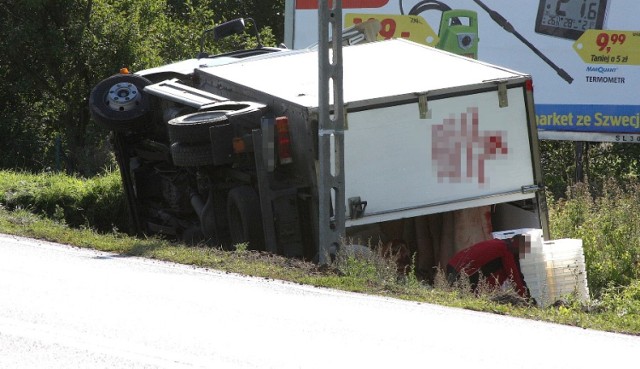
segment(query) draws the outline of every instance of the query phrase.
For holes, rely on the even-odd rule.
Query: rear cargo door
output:
[[[345,187],[347,199],[359,198],[367,203],[363,218],[348,220],[349,225],[363,224],[535,197],[534,193],[527,193],[522,190],[534,184],[528,117],[525,102],[525,91],[523,87],[512,87],[507,90],[508,106],[500,108],[497,90],[481,92],[467,91],[453,96],[431,99],[428,104],[430,118],[420,119],[418,102],[394,104],[348,113],[348,129],[345,133]]]

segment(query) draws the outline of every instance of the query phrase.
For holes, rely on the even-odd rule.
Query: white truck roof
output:
[[[481,85],[491,81],[512,79],[521,80],[529,75],[475,60],[402,39],[395,39],[351,46],[343,48],[343,77],[344,103],[348,106],[354,103],[380,99],[397,98],[410,95],[460,88],[467,90],[474,85]],[[307,49],[295,51],[269,54],[258,58],[243,59],[237,62],[203,69],[204,73],[210,73],[227,80],[283,99],[307,107],[318,107],[318,59],[317,50]]]

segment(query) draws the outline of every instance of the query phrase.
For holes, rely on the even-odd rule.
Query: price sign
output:
[[[347,27],[364,22],[370,19],[380,20],[381,28],[378,35],[378,40],[382,40],[394,38],[405,38],[413,41],[431,46],[435,46],[439,40],[438,36],[422,16],[404,15],[376,14],[363,14],[351,13],[345,15],[345,27]]]
[[[640,53],[637,52],[640,50],[640,32],[590,29],[584,32],[580,38],[572,45],[574,49],[586,64],[612,64],[635,65],[640,65]]]

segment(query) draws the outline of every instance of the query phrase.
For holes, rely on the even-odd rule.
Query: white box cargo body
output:
[[[529,75],[452,54],[405,40],[398,39],[351,46],[343,49],[343,80],[346,117],[344,136],[345,199],[358,198],[367,205],[362,214],[347,214],[346,227],[350,227],[485,205],[501,204],[507,211],[494,220],[494,229],[541,228],[548,232],[533,108],[532,83]],[[232,99],[256,101],[268,105],[275,113],[289,118],[296,177],[313,189],[317,189],[318,101],[318,54],[310,49],[270,54],[215,67],[198,69],[195,74],[201,89]],[[506,204],[526,201],[530,205],[526,210]]]

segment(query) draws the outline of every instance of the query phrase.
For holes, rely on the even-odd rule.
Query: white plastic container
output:
[[[548,298],[547,302],[551,303],[567,295],[574,294],[580,301],[589,301],[589,296],[585,262],[582,244],[582,240],[576,239],[562,239],[543,243],[547,265],[547,284],[549,288]]]
[[[522,228],[518,229],[492,232],[492,236],[496,239],[507,239],[511,238],[516,235],[522,234],[526,234],[532,237],[532,242],[535,242],[537,244],[542,242],[542,230],[534,228]]]
[[[520,260],[523,275],[533,297],[540,306],[547,306],[568,295],[573,295],[578,299],[585,302],[589,300],[589,295],[586,272],[586,268],[581,239],[561,239],[552,241],[543,241],[539,250],[541,254],[536,254],[532,244],[532,254]]]
[[[518,234],[530,235],[531,251],[520,258],[520,264],[523,275],[531,296],[535,299],[538,305],[543,307],[551,304],[560,299],[569,295],[573,295],[581,301],[589,301],[589,295],[585,262],[581,239],[562,239],[544,242],[541,229],[524,228],[492,233],[494,238],[506,239]]]

